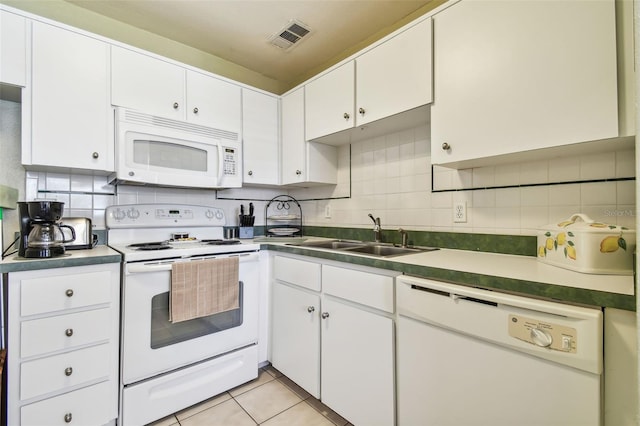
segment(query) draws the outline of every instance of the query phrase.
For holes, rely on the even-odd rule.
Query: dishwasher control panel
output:
[[[509,319],[508,332],[510,336],[538,346],[569,353],[577,353],[577,330],[573,328],[532,318],[510,314]]]

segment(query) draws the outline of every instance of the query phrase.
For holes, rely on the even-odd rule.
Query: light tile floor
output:
[[[151,424],[153,426],[254,426],[258,425],[273,426],[288,426],[293,425],[316,426],[352,426],[349,422],[330,409],[271,366],[267,366],[259,370],[259,375],[257,379],[223,393]]]

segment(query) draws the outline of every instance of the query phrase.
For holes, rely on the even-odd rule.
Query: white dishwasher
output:
[[[602,425],[603,320],[601,310],[567,305],[429,280],[403,276],[397,280],[397,302],[399,318],[397,326],[397,394],[398,426],[499,426]]]

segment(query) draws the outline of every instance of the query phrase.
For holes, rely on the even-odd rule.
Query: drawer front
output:
[[[111,271],[106,271],[93,272],[25,279],[21,280],[21,316],[52,312],[100,304],[109,302],[111,295]]]
[[[103,378],[107,378],[112,368],[111,351],[112,346],[107,343],[97,346],[53,356],[22,363],[20,369],[20,398],[24,400],[51,392],[62,390],[67,387],[78,385]]]
[[[22,322],[21,327],[21,351],[20,356],[23,358],[65,349],[69,349],[83,345],[105,341],[110,338],[112,321],[111,320],[111,308],[100,309]]]
[[[372,273],[324,265],[322,272],[322,286],[324,293],[345,299],[391,313],[394,313],[394,278],[390,276],[379,275]]]
[[[293,284],[316,291],[320,291],[321,287],[321,264],[302,260],[279,256],[274,257],[274,275],[275,279]]]
[[[109,381],[105,382],[22,407],[20,413],[20,425],[25,426],[40,426],[44,425],[53,426],[82,425],[101,425],[105,424],[117,416],[116,398],[112,394],[117,392],[117,388]]]

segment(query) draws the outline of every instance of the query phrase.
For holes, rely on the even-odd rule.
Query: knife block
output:
[[[252,239],[254,236],[254,228],[252,227],[239,227],[239,238],[242,239]]]

